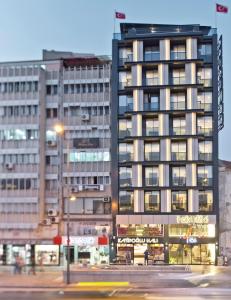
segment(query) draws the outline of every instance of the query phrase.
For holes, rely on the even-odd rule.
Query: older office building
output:
[[[144,251],[148,248],[150,263],[163,262],[171,264],[215,264],[218,250],[218,131],[223,125],[222,78],[222,40],[217,37],[216,30],[208,26],[192,25],[166,25],[121,23],[121,34],[115,35],[113,43],[112,90],[112,199],[113,214],[115,218],[114,227],[113,248],[118,260],[123,262],[128,252],[134,264],[144,263]]]
[[[45,265],[56,265],[64,263],[65,257],[66,234],[68,207],[67,203],[71,196],[75,196],[75,201],[70,202],[69,208],[70,216],[70,228],[71,262],[80,262],[84,259],[93,264],[107,263],[109,259],[108,236],[111,226],[110,179],[110,83],[111,63],[109,58],[105,56],[96,56],[92,54],[78,54],[66,52],[43,51],[43,60],[0,63],[0,223],[0,264],[12,264],[16,255],[22,256],[26,263],[30,263],[30,256],[35,255],[36,264],[41,262]],[[64,237],[62,246],[54,245],[52,238],[58,235]]]

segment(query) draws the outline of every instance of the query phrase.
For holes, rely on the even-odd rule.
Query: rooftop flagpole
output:
[[[114,8],[114,31],[113,32],[115,36],[115,32],[116,20],[116,10]]]

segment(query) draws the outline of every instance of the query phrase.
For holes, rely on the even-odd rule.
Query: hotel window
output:
[[[145,61],[151,61],[160,60],[160,53],[159,46],[152,46],[150,47],[145,47],[144,52],[144,57]]]
[[[212,111],[212,92],[201,92],[199,93],[198,94],[197,98],[198,108],[201,109],[202,109],[206,111]]]
[[[144,110],[147,111],[158,111],[159,109],[159,95],[147,94],[145,94],[144,97]]]
[[[133,159],[133,144],[124,143],[120,143],[119,146],[119,162],[121,162],[132,161]]]
[[[148,186],[158,186],[159,182],[159,167],[146,167],[145,170],[145,185]]]
[[[207,136],[211,136],[213,132],[213,121],[211,116],[204,116],[206,117],[201,117],[197,118],[197,133],[200,134]]]
[[[129,95],[120,95],[119,98],[119,113],[122,114],[126,112],[133,111],[133,97]]]
[[[152,71],[146,71],[146,85],[148,86],[159,85],[159,79],[158,70],[154,70]]]
[[[185,83],[185,69],[173,69],[171,73],[170,71],[170,83],[174,85],[186,84]]]
[[[185,93],[173,93],[172,95],[171,93],[170,102],[170,106],[171,110],[184,110],[186,106],[186,100]]]
[[[198,166],[197,171],[197,184],[200,186],[212,186],[213,180],[212,170],[212,166]]]
[[[119,211],[122,212],[133,212],[134,210],[134,201],[133,192],[125,191],[120,191],[119,194]]]
[[[181,60],[186,58],[186,48],[184,44],[180,44],[178,45],[172,45],[170,53],[170,59],[173,60]]]
[[[119,120],[119,138],[122,138],[131,136],[132,130],[132,124],[131,120]]]
[[[156,212],[160,211],[160,192],[158,191],[153,191],[149,192],[145,192],[145,196],[144,194],[145,200],[145,204],[144,211],[147,212]]]
[[[119,170],[119,179],[120,187],[127,187],[132,185],[132,168],[130,167],[120,167]]]
[[[202,84],[206,87],[211,87],[212,85],[212,68],[199,68],[197,72],[197,83]]]
[[[187,149],[186,142],[172,142],[171,147],[171,159],[174,161],[182,160],[186,160],[187,158]]]
[[[148,119],[145,121],[146,129],[146,136],[158,136],[159,134],[159,121],[156,117],[156,119]]]
[[[155,142],[151,143],[145,143],[144,148],[145,146],[145,160],[148,161],[159,161],[160,159],[160,144],[158,142]]]
[[[172,123],[172,134],[175,135],[185,135],[186,133],[186,122],[185,117],[176,117],[178,118],[173,118]]]
[[[185,191],[172,191],[172,211],[187,211],[187,192]]]
[[[131,72],[119,72],[119,89],[121,90],[125,88],[127,86],[131,86],[132,84]]]
[[[179,167],[172,167],[172,185],[175,186],[186,186],[186,168],[185,166],[181,166]]]
[[[199,160],[210,161],[212,160],[212,141],[201,141],[203,142],[199,142],[198,147],[199,145],[199,150],[198,154],[199,156]]]
[[[199,211],[202,212],[209,212],[213,211],[213,192],[209,190],[202,190],[204,191],[199,191],[198,195],[199,199]]]
[[[133,57],[132,48],[119,48],[119,64],[120,66],[125,65],[123,64],[127,62],[131,62],[133,61]]]

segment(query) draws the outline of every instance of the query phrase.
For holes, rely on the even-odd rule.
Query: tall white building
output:
[[[104,263],[109,261],[108,235],[111,229],[110,174],[110,157],[109,153],[110,143],[110,81],[111,63],[109,57],[90,54],[77,54],[69,52],[44,51],[42,60],[34,61],[6,62],[0,64],[0,264],[12,264],[16,255],[20,255],[24,258],[26,263],[30,263],[31,256],[35,256],[36,264],[42,260],[44,265],[55,265],[62,264],[65,257],[67,204],[72,194],[77,199],[70,203],[71,262],[80,262],[85,258],[91,263]],[[53,237],[58,235],[63,237],[63,246],[53,245]],[[64,130],[60,134],[56,132],[57,124]]]

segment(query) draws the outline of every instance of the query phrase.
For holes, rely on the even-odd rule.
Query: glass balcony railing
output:
[[[148,186],[157,186],[159,182],[158,178],[156,177],[152,177],[154,178],[145,178],[145,185]]]
[[[198,177],[197,180],[197,184],[200,186],[212,186],[212,178],[202,177]]]
[[[146,128],[146,136],[158,136],[159,134],[159,128]]]
[[[212,153],[200,153],[199,151],[198,157],[199,155],[199,160],[211,161],[212,159]]]
[[[122,90],[126,87],[133,85],[132,84],[132,79],[128,79],[125,81],[119,82],[119,89]]]
[[[148,152],[150,153],[145,153],[145,160],[148,161],[159,161],[160,159],[160,153],[158,152]]]
[[[198,109],[202,109],[206,111],[212,111],[212,103],[207,103],[197,102],[197,105]]]
[[[170,77],[170,80],[169,81],[171,85],[179,85],[186,84],[186,78],[184,77]]]
[[[146,78],[146,82],[145,82],[147,86],[159,85],[159,78],[158,77],[155,77],[151,78]]]
[[[186,128],[184,127],[176,127],[172,128],[172,134],[175,135],[185,135],[186,133]]]
[[[170,59],[173,60],[182,60],[186,59],[186,52],[184,51],[180,52],[172,51],[170,53]]]
[[[179,101],[177,102],[171,102],[170,105],[170,109],[173,110],[184,110],[186,105],[185,106],[185,101]]]
[[[119,130],[119,138],[123,138],[131,136],[131,130],[129,129],[125,130]]]
[[[144,56],[144,60],[147,61],[156,61],[160,60],[160,52],[148,52],[150,53],[145,53]]]
[[[211,136],[213,132],[212,128],[197,127],[197,133],[200,134],[207,136]]]
[[[133,161],[133,153],[119,153],[119,162],[122,162]]]
[[[133,104],[129,104],[126,106],[119,106],[119,114],[124,114],[125,112],[129,112],[133,111]]]
[[[159,109],[159,103],[144,103],[144,110],[147,111],[158,111]]]
[[[198,85],[199,84],[203,84],[205,88],[206,87],[211,87],[212,85],[212,79],[205,79],[198,77],[197,80]]]
[[[126,56],[128,57],[119,58],[119,66],[123,66],[124,64],[128,62],[132,62],[133,60],[133,54],[129,54],[129,55]]]
[[[185,186],[186,184],[186,177],[173,177],[172,182],[173,186]]]
[[[187,154],[186,156],[186,152],[173,152],[171,155],[171,159],[174,161],[182,160],[186,160]]]
[[[119,183],[121,187],[131,186],[132,184],[132,179],[131,178],[127,178],[123,179],[120,178]]]

